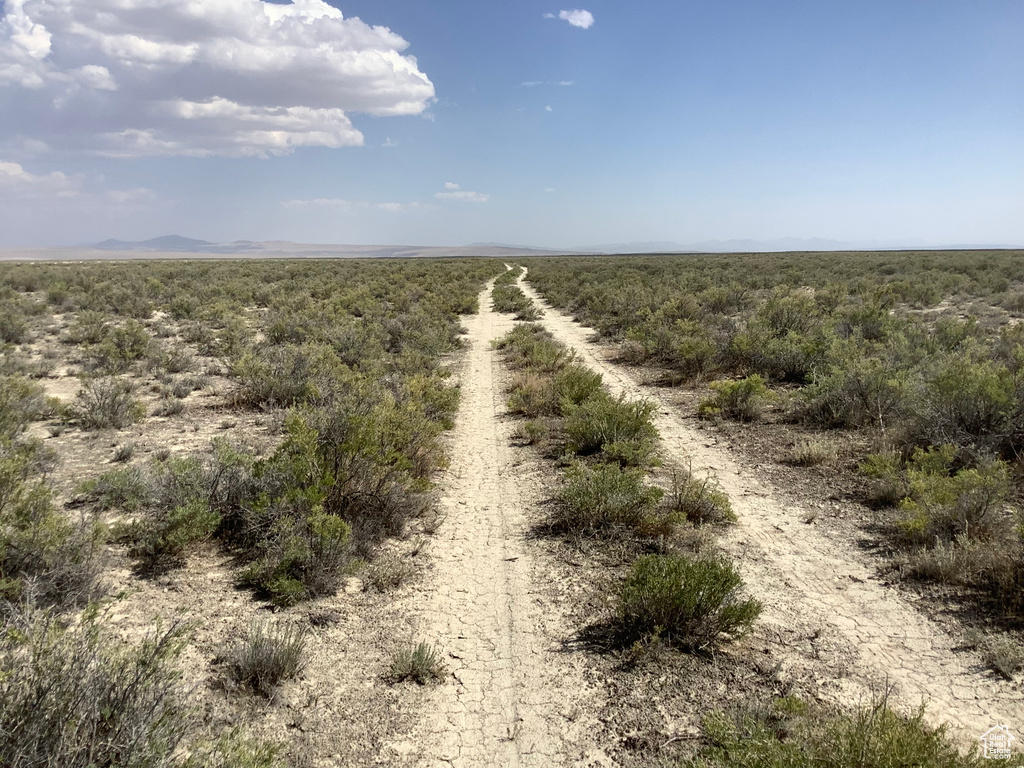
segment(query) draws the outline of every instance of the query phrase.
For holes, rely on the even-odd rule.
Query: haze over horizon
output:
[[[776,3],[596,2],[566,9],[532,0],[517,4],[391,2],[212,0],[197,5],[161,0],[1,0],[0,22],[0,246],[44,246],[147,239],[173,232],[208,241],[279,240],[313,243],[460,245],[483,241],[568,250],[604,243],[825,240],[843,243],[1024,244],[1024,6],[1021,2],[868,2],[845,6],[785,0]]]

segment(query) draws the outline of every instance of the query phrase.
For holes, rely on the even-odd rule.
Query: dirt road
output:
[[[805,642],[830,644],[836,657],[848,660],[835,674],[834,696],[849,703],[866,703],[874,692],[893,686],[896,702],[910,709],[926,701],[931,722],[949,722],[951,733],[968,744],[994,725],[1005,724],[1019,734],[1024,725],[1024,694],[1017,683],[1003,681],[985,670],[977,654],[953,650],[961,643],[913,607],[906,598],[878,581],[874,566],[850,540],[837,540],[806,522],[814,511],[788,505],[776,489],[740,467],[728,449],[712,444],[708,436],[670,408],[653,389],[640,387],[626,367],[610,362],[605,349],[587,340],[593,332],[547,305],[532,287],[520,279],[521,288],[544,311],[541,321],[559,341],[576,349],[585,364],[602,373],[611,393],[648,398],[659,405],[655,423],[662,437],[664,457],[669,461],[692,459],[694,471],[714,471],[728,495],[740,520],[723,538],[722,545],[736,557],[751,591],[765,604],[761,636],[770,635],[774,626],[780,638],[799,627]]]
[[[558,606],[547,603],[539,587],[548,577],[543,563],[524,539],[544,495],[543,466],[528,453],[511,446],[512,423],[501,419],[505,411],[504,371],[490,342],[511,329],[513,320],[490,310],[489,286],[480,299],[480,313],[464,318],[468,351],[460,379],[462,400],[450,448],[451,465],[440,480],[441,505],[446,516],[432,547],[433,571],[427,576],[419,636],[438,645],[445,654],[448,672],[445,682],[433,689],[424,709],[425,721],[412,741],[420,746],[411,762],[424,766],[483,767],[588,765],[600,763],[599,756],[587,755],[587,712],[596,708],[598,693],[586,690],[580,670],[582,661],[561,652],[561,642],[569,633]]]

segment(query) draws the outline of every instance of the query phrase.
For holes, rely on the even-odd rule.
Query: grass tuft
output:
[[[439,649],[424,642],[420,642],[414,648],[401,650],[394,655],[390,669],[390,678],[394,683],[410,680],[422,685],[432,680],[440,680],[446,671],[442,655]]]

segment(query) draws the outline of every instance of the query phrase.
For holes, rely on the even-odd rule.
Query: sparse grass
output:
[[[551,434],[551,429],[549,425],[543,421],[539,420],[531,420],[522,423],[518,426],[515,433],[515,437],[521,440],[528,445],[534,445],[545,442]]]
[[[415,574],[416,570],[414,564],[409,560],[393,553],[383,553],[366,568],[363,574],[364,588],[380,592],[387,592],[399,588],[410,580]]]
[[[425,684],[433,680],[441,680],[446,671],[441,652],[438,648],[425,642],[420,642],[415,647],[401,650],[394,655],[389,672],[389,677],[391,681],[396,683],[411,680],[421,685]]]
[[[135,454],[136,446],[134,442],[129,441],[121,444],[116,447],[111,460],[115,463],[124,463],[130,461]]]
[[[249,625],[244,634],[225,654],[223,660],[227,674],[232,681],[265,698],[273,699],[280,685],[298,674],[304,664],[304,656],[307,638],[306,630],[296,625],[256,620]]]
[[[168,417],[180,414],[185,411],[186,407],[185,403],[181,400],[174,397],[164,397],[155,407],[152,415],[158,417]]]
[[[831,712],[792,697],[774,700],[770,707],[740,709],[729,712],[716,711],[704,718],[703,726],[707,742],[698,755],[682,764],[686,768],[851,768],[904,768],[909,765],[924,768],[979,768],[990,763],[979,756],[975,745],[966,754],[947,736],[945,727],[933,728],[925,722],[923,708],[908,718],[891,709],[885,697],[848,714]],[[1020,766],[1019,758],[1006,763]]]
[[[1020,671],[1024,669],[1024,646],[1019,641],[1008,635],[995,635],[987,636],[976,633],[968,639],[979,649],[985,663],[995,672],[1007,680],[1014,680]]]
[[[785,457],[786,463],[796,466],[808,467],[828,463],[836,459],[837,453],[835,446],[831,443],[821,438],[812,437],[798,441]]]

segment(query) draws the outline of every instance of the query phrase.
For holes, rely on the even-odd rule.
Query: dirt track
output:
[[[480,313],[466,318],[468,350],[461,377],[462,402],[450,447],[451,465],[440,480],[441,504],[445,517],[432,548],[432,567],[422,599],[419,636],[437,644],[445,654],[448,671],[445,682],[432,690],[424,707],[424,722],[411,741],[421,747],[413,759],[417,765],[467,767],[590,765],[602,763],[599,755],[586,755],[587,711],[594,711],[598,694],[586,691],[578,660],[559,652],[568,631],[558,606],[546,605],[540,587],[547,578],[543,564],[524,538],[544,496],[543,465],[510,445],[512,424],[500,418],[505,411],[504,371],[490,343],[513,327],[511,318],[490,311],[490,283],[480,299]]]
[[[953,650],[961,643],[913,607],[902,595],[878,582],[874,567],[851,541],[836,540],[806,522],[814,511],[790,506],[772,486],[741,469],[728,450],[710,443],[707,434],[694,427],[661,400],[656,390],[639,386],[626,368],[609,361],[606,349],[588,340],[592,332],[551,307],[521,278],[521,287],[543,312],[542,322],[559,341],[576,349],[584,363],[601,373],[611,393],[652,400],[659,406],[655,422],[663,441],[663,455],[668,463],[691,459],[694,471],[714,471],[731,500],[740,522],[723,537],[722,545],[736,557],[751,591],[765,604],[761,635],[793,636],[794,628],[810,644],[829,645],[835,657],[847,660],[830,685],[832,697],[846,703],[867,703],[873,693],[892,685],[896,702],[909,710],[926,701],[929,720],[949,723],[952,732],[967,745],[995,724],[1008,724],[1012,730],[1024,725],[1024,694],[1017,683],[1003,681],[985,670],[977,654]]]

